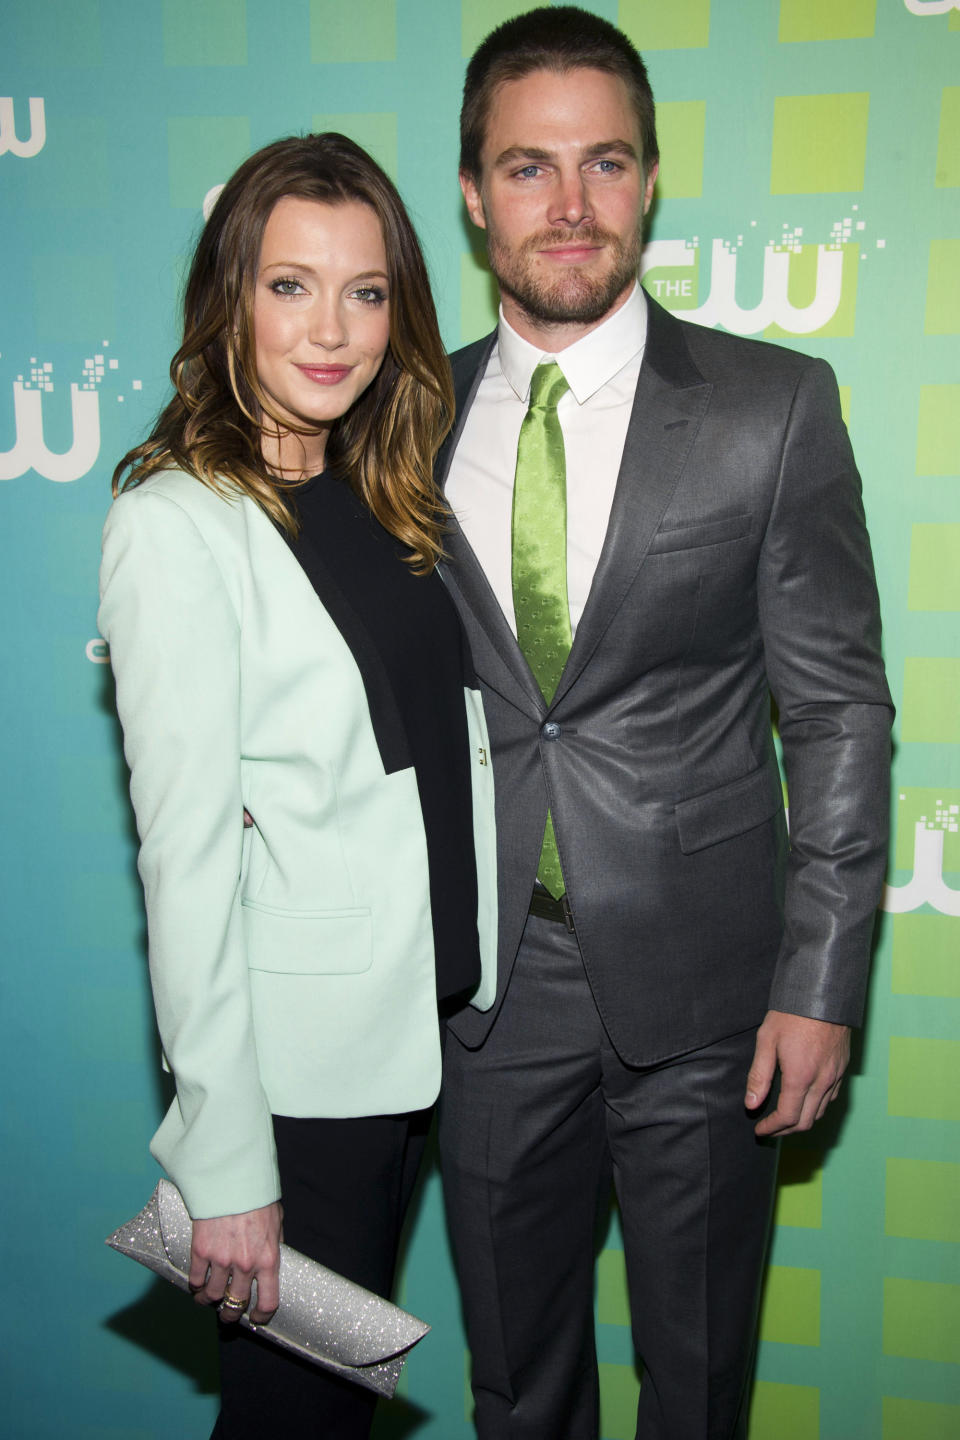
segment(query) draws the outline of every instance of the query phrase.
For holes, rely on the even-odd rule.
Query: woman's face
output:
[[[263,453],[269,467],[311,475],[322,469],[329,426],[352,406],[377,375],[389,342],[388,280],[385,247],[379,219],[371,207],[356,201],[332,204],[290,196],[277,201],[264,230],[255,285],[253,315],[257,377],[276,414],[299,427],[311,427],[314,433],[300,436],[282,432],[279,438],[265,436]]]

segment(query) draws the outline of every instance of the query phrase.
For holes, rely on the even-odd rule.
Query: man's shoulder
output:
[[[782,378],[794,381],[806,370],[825,367],[825,362],[803,352],[765,340],[757,339],[707,327],[672,315],[671,319],[677,324],[689,354],[706,379],[712,380],[724,375],[747,374]]]

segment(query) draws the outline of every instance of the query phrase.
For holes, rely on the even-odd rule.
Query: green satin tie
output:
[[[532,375],[529,407],[520,431],[514,487],[512,521],[512,584],[518,642],[548,704],[552,701],[572,644],[567,585],[566,483],[564,442],[556,405],[569,387],[557,363],[540,363]],[[565,890],[551,815],[548,811],[538,870],[539,881],[558,900]]]

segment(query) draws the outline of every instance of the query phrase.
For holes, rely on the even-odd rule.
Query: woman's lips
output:
[[[334,385],[351,373],[353,367],[346,365],[309,365],[299,364],[295,367],[307,378],[317,384],[324,385]]]

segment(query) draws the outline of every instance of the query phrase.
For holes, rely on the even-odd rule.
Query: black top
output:
[[[380,525],[347,483],[322,472],[295,493],[303,529],[293,548],[326,607],[352,649],[364,679],[372,720],[386,771],[414,766],[425,828],[438,995],[442,999],[474,987],[481,976],[476,922],[478,893],[473,835],[469,741],[463,690],[472,680],[465,641],[454,606],[438,574],[417,575],[406,561],[410,551]]]

